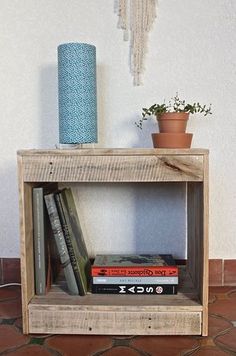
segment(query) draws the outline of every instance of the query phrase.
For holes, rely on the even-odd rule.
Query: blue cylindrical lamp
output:
[[[82,43],[66,43],[58,46],[58,72],[59,118],[59,140],[60,144],[74,144],[93,143],[97,142],[97,108],[96,85],[96,47],[90,44]]]

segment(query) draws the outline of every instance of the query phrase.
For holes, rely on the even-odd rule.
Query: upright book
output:
[[[46,236],[47,234],[47,229],[49,221],[47,221],[47,215],[45,212],[45,206],[44,197],[45,191],[43,187],[34,187],[33,190],[33,226],[34,248],[34,258],[35,280],[35,293],[38,295],[44,295],[46,292],[47,277],[48,263],[48,248]]]
[[[80,295],[85,295],[88,291],[90,275],[90,269],[91,267],[89,258],[80,223],[76,207],[71,189],[66,188],[60,191],[55,194],[55,199],[58,210],[61,223],[71,262],[75,275],[79,289]]]
[[[70,259],[68,251],[63,232],[58,212],[53,193],[45,195],[45,200],[49,217],[53,232],[58,251],[65,276],[69,293],[73,295],[78,295],[79,291],[77,283]]]
[[[178,276],[178,268],[171,254],[163,254],[157,255],[147,254],[133,255],[128,254],[124,255],[96,255],[94,263],[92,266],[92,277],[101,276],[120,276],[137,277],[160,276]]]

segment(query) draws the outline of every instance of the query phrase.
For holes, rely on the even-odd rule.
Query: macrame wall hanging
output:
[[[130,40],[130,67],[131,73],[133,77],[133,82],[135,86],[140,85],[141,83],[141,77],[144,70],[144,60],[147,47],[148,32],[149,32],[153,24],[156,17],[156,12],[157,0],[115,0],[115,11],[119,17],[118,24],[118,28],[123,29],[124,33],[124,40]]]

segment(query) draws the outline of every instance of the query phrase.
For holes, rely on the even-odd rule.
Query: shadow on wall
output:
[[[175,258],[184,258],[186,249],[186,221],[185,198],[185,183],[116,183],[114,184],[110,183],[102,184],[96,183],[90,184],[82,183],[77,185],[73,184],[76,198],[76,203],[89,251],[92,256],[99,253],[173,253]]]
[[[135,131],[135,140],[132,144],[132,147],[137,148],[153,148],[153,146],[151,134],[154,133],[159,132],[158,126],[156,121],[155,118],[149,118],[144,124],[142,129],[138,128],[135,124],[135,122],[139,120],[141,116],[141,112],[140,114],[133,118],[134,127]]]
[[[105,66],[101,65],[102,64],[97,64],[96,70],[97,72],[97,112],[98,134],[98,143],[99,147],[106,147],[106,135],[108,134],[106,131],[106,126],[107,128],[106,121],[110,119],[106,116],[105,111],[106,104],[107,98],[108,96],[106,91],[107,87],[106,82],[107,84],[107,71],[105,70]]]
[[[19,217],[18,219],[19,214],[18,185],[16,165],[16,162],[10,163],[4,162],[4,169],[1,169],[1,173],[0,177],[1,183],[0,189],[1,203],[0,226],[1,224],[0,239],[0,247],[1,245],[0,257],[19,257]]]
[[[186,183],[138,183],[129,186],[129,188],[132,192],[132,211],[127,212],[131,217],[134,231],[130,234],[132,237],[132,253],[172,253],[175,258],[182,259],[186,258]],[[134,124],[141,118],[141,112],[127,119],[120,122],[117,132],[127,133],[125,145],[130,142],[129,147],[138,148],[153,148],[151,133],[159,132],[157,123],[155,118],[150,118],[144,123],[142,131]],[[118,137],[119,143],[123,141]]]
[[[41,68],[40,77],[39,100],[39,142],[40,148],[54,148],[59,142],[59,123],[58,100],[58,71],[57,64],[53,64]],[[104,71],[102,65],[97,65],[97,95],[98,117],[98,142],[100,146],[104,144],[104,139],[105,121],[104,116],[105,94],[104,96],[105,86]]]
[[[142,183],[136,185],[134,190],[135,222],[134,224],[135,228],[134,236],[136,245],[135,249],[137,253],[152,253],[173,254],[174,258],[182,259],[186,257],[186,201],[185,197],[186,187],[185,183]]]
[[[114,138],[116,147],[142,148],[153,148],[153,146],[151,134],[159,131],[157,123],[155,118],[151,118],[143,124],[143,129],[138,128],[135,123],[138,122],[141,116],[141,112],[137,112],[131,116],[124,117],[122,116],[119,121],[117,120],[115,124],[116,131],[116,135]]]
[[[40,74],[39,89],[39,143],[39,148],[55,148],[55,146],[59,141],[58,114],[58,83],[57,64],[52,64],[41,68]]]

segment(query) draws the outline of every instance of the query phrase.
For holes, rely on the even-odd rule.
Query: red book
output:
[[[158,255],[145,254],[141,255],[97,255],[91,270],[92,276],[122,276],[137,277],[160,276],[178,276],[178,269],[172,256],[164,254]]]

